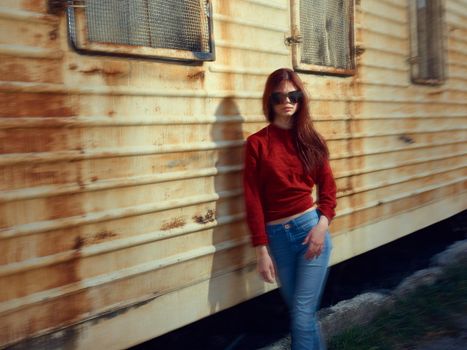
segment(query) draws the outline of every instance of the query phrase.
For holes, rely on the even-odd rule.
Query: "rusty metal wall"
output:
[[[290,31],[289,1],[265,0],[213,1],[216,61],[194,66],[76,54],[68,46],[65,15],[48,15],[46,0],[3,0],[0,6],[0,175],[0,347],[16,343],[37,348],[56,346],[75,348],[124,348],[161,334],[271,289],[257,279],[244,216],[241,182],[243,144],[245,137],[265,126],[260,101],[265,78],[274,68],[291,66],[290,48],[284,45],[284,38]],[[446,0],[448,78],[444,85],[434,87],[410,84],[408,11],[406,0],[359,1],[356,5],[357,75],[345,78],[301,73],[312,96],[312,109],[317,128],[328,140],[338,187],[338,214],[332,225],[334,247],[333,264],[374,248],[467,208],[466,184],[467,54],[467,0]]]

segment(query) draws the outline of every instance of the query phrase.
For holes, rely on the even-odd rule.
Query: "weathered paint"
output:
[[[213,1],[216,61],[193,66],[143,60],[80,55],[69,48],[64,13],[48,14],[46,0],[3,1],[0,7],[0,212],[0,347],[27,348],[125,348],[169,331],[274,288],[259,281],[245,223],[241,181],[244,138],[265,125],[260,100],[266,76],[275,68],[292,65],[291,48],[285,45],[285,38],[291,35],[289,2],[284,0]],[[338,214],[332,225],[334,244],[332,264],[372,249],[467,208],[466,185],[467,53],[466,0],[446,0],[447,78],[442,86],[423,86],[410,84],[408,11],[405,0],[359,1],[355,5],[356,75],[347,78],[300,73],[312,96],[311,106],[316,126],[329,142],[338,189]]]

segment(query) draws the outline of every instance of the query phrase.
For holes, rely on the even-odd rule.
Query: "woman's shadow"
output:
[[[243,177],[244,143],[245,135],[243,125],[244,121],[234,97],[224,97],[215,112],[216,121],[212,124],[211,139],[218,147],[217,158],[215,164],[217,173],[214,177],[214,189],[219,198],[216,202],[215,217],[217,223],[212,230],[212,244],[216,249],[213,255],[208,296],[212,314],[246,300],[264,290],[264,284],[257,275],[255,253],[249,242],[249,232],[244,218]],[[252,341],[257,345],[267,345],[271,340],[267,333],[275,332],[274,338],[287,329],[287,315],[284,315],[285,306],[277,291],[271,293],[262,301],[252,300],[228,311],[229,315],[216,315],[212,317],[212,336],[208,349],[224,349],[229,344],[237,342],[235,349],[249,349]]]
[[[248,292],[246,282],[239,274],[239,270],[251,254],[248,245],[238,245],[248,233],[242,216],[244,212],[242,189],[242,175],[244,146],[242,142],[244,138],[243,129],[243,118],[240,113],[238,106],[233,97],[228,96],[222,99],[215,112],[215,121],[212,125],[211,134],[211,141],[215,143],[217,149],[215,162],[216,174],[213,178],[214,184],[214,191],[219,197],[216,202],[215,217],[217,223],[213,229],[212,236],[212,244],[216,250],[213,256],[209,292],[209,301],[211,308],[211,314],[226,308],[232,304],[232,299],[240,298]]]

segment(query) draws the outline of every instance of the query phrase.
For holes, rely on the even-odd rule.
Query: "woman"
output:
[[[336,200],[336,186],[329,163],[329,151],[324,140],[313,127],[308,105],[309,99],[300,78],[293,70],[283,68],[275,71],[268,77],[263,94],[263,111],[270,125],[247,137],[245,160],[244,185],[247,220],[251,233],[252,243],[256,248],[258,270],[261,276],[266,282],[273,283],[277,272],[282,294],[290,311],[291,321],[292,350],[325,349],[316,317],[316,313],[327,274],[330,252],[332,247],[328,226],[335,214]],[[318,201],[314,202],[311,193],[312,187],[317,184]]]

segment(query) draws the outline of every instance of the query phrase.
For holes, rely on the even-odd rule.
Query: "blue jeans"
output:
[[[326,348],[321,333],[316,315],[327,276],[329,260],[332,246],[329,230],[326,234],[325,241],[321,255],[308,261],[304,255],[308,246],[301,244],[309,232],[320,220],[316,210],[312,210],[284,224],[268,225],[266,227],[269,240],[269,249],[277,271],[282,294],[290,311],[291,319],[292,350],[320,350]]]

